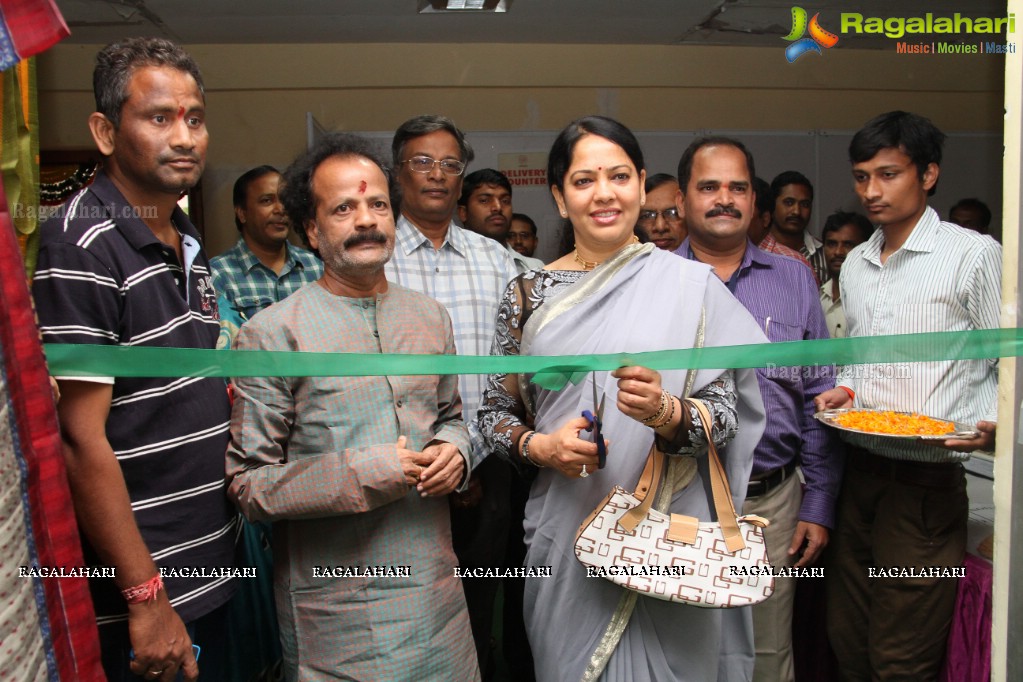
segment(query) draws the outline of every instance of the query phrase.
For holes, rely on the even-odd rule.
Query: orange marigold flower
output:
[[[956,430],[952,422],[936,419],[916,413],[903,413],[891,411],[853,411],[834,416],[834,422],[844,427],[866,432],[890,435],[911,436],[938,436],[952,433]]]

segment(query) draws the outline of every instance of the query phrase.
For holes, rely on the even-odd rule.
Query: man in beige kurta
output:
[[[479,680],[479,675],[462,588],[453,570],[457,563],[451,544],[447,494],[463,484],[469,450],[455,375],[370,377],[258,377],[237,379],[228,460],[229,493],[249,519],[274,521],[275,593],[288,680]],[[237,349],[364,353],[454,354],[451,323],[443,307],[428,297],[385,281],[382,268],[394,246],[394,227],[385,175],[368,143],[351,135],[328,135],[286,172],[285,206],[324,261],[325,277],[253,317],[239,332]]]

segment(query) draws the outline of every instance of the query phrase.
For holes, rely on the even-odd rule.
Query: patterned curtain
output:
[[[0,161],[3,182],[11,215],[26,268],[30,277],[34,269],[38,240],[39,208],[39,157],[38,112],[36,101],[35,58],[20,61],[2,73],[2,97],[3,105],[0,111],[0,141],[2,145],[2,157]]]
[[[28,58],[69,34],[56,6],[49,0],[0,0],[0,82],[3,100],[0,116],[2,179],[0,186],[0,666],[0,678],[52,682],[103,679],[95,619],[86,579],[42,577],[41,567],[79,567],[84,565],[68,483],[53,397],[22,260],[23,248],[33,262],[39,215],[39,163],[34,61]]]

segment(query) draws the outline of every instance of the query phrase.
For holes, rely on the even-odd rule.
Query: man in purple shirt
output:
[[[740,142],[725,137],[698,138],[684,152],[677,168],[680,188],[676,204],[689,229],[688,237],[674,253],[707,263],[762,326],[770,340],[778,342],[829,337],[812,272],[796,260],[759,250],[746,235],[755,204],[753,158]],[[754,453],[754,465],[743,513],[762,515],[772,522],[765,531],[769,557],[776,568],[795,566],[799,569],[814,562],[827,544],[833,521],[843,459],[838,440],[813,418],[815,396],[835,386],[832,366],[820,367],[770,367],[757,369],[758,380],[768,418],[766,430]],[[794,678],[791,648],[791,625],[795,578],[777,578],[774,597],[754,607],[755,680],[790,682]],[[806,482],[804,493],[795,470],[799,464]]]

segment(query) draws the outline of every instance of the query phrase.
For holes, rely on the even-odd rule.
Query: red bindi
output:
[[[363,195],[366,191],[367,187],[367,182],[364,180],[360,182],[359,189],[359,193]]]
[[[186,111],[184,107],[180,106],[179,107],[178,114],[178,118],[183,118],[185,114]]]

